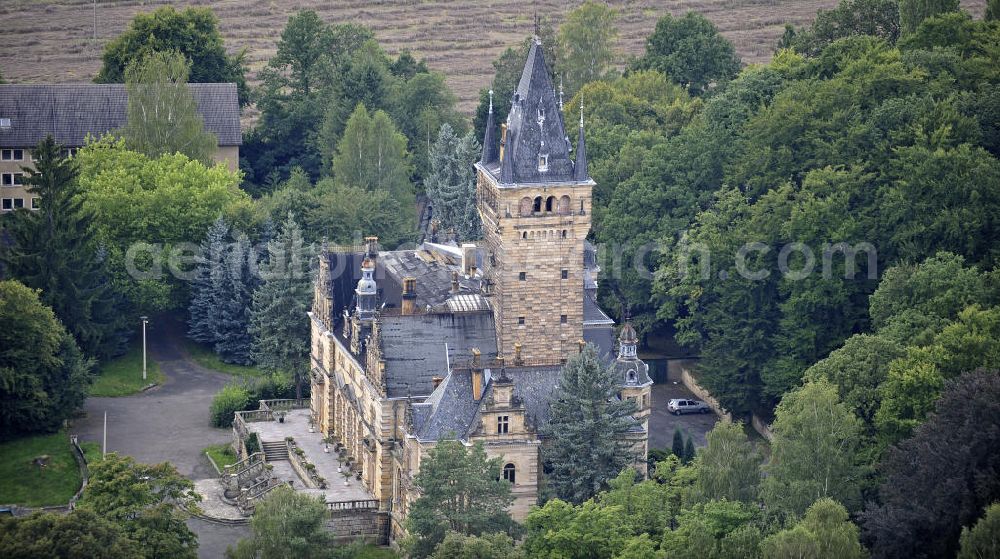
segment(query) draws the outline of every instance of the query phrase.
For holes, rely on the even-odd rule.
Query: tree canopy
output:
[[[619,55],[616,43],[618,35],[617,24],[618,12],[605,4],[587,0],[566,14],[565,18],[558,31],[559,54],[562,58],[549,60],[550,65],[557,64],[558,73],[568,95],[573,95],[587,83],[607,78],[612,71]]]
[[[143,60],[154,53],[179,53],[190,62],[190,81],[194,83],[236,83],[242,105],[249,101],[249,92],[244,75],[244,51],[233,55],[227,54],[218,27],[218,20],[211,9],[190,7],[179,11],[167,5],[149,13],[141,13],[135,16],[125,31],[106,45],[102,57],[102,67],[93,81],[97,83],[124,83],[129,65]]]
[[[0,436],[7,437],[25,433],[56,430],[82,406],[92,377],[93,362],[84,357],[73,340],[51,309],[41,302],[38,291],[31,289],[15,280],[0,281]]]
[[[696,12],[687,12],[683,17],[675,18],[668,14],[659,19],[652,34],[647,38],[645,54],[634,62],[633,69],[651,69],[664,73],[669,79],[686,88],[689,93],[697,95],[734,78],[740,69],[740,61],[731,42],[720,35],[714,24],[706,17]]]
[[[125,80],[128,97],[127,122],[121,132],[128,148],[153,158],[166,154],[180,153],[210,166],[218,141],[214,134],[205,130],[204,123],[188,85],[188,70],[186,60],[178,53],[152,53],[145,58],[132,61],[126,69]]]

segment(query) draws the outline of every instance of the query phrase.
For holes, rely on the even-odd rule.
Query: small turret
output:
[[[638,339],[636,333],[629,320],[626,322],[621,331],[619,338],[619,350],[618,359],[623,360],[633,360],[637,359],[637,349]]]
[[[579,132],[576,151],[576,157],[574,165],[574,170],[573,177],[576,182],[584,182],[589,180],[588,166],[584,134],[583,104],[581,93],[580,111]]]
[[[499,157],[499,148],[493,109],[493,90],[489,89],[489,110],[486,125],[486,129],[482,149],[481,163],[485,164],[495,162]]]

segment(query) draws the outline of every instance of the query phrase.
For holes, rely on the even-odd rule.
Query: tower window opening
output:
[[[545,210],[547,212],[552,212],[555,208],[555,202],[556,200],[554,196],[551,196],[546,199]]]
[[[536,213],[537,213],[541,212],[542,202],[542,198],[543,197],[539,196],[534,198],[533,207],[532,211]]]

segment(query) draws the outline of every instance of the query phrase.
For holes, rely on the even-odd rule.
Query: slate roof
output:
[[[471,357],[471,348],[479,348],[484,359],[497,358],[496,335],[492,311],[472,313],[432,313],[409,315],[384,316],[380,319],[383,358],[386,362],[386,387],[388,397],[422,397],[433,393],[433,376],[447,376],[450,362]]]
[[[492,161],[481,161],[496,176],[502,184],[522,183],[574,182],[574,162],[570,158],[570,143],[565,131],[559,106],[543,56],[543,50],[538,42],[533,41],[518,85],[515,90],[507,122],[507,133],[504,144],[504,158],[501,165],[491,165]],[[548,154],[547,171],[539,171],[539,154]],[[492,144],[494,131],[490,131],[483,141]],[[493,153],[484,149],[484,158],[491,158]]]
[[[54,84],[42,85],[20,84],[2,84],[0,88],[0,118],[12,120],[10,128],[0,129],[0,145],[7,147],[30,147],[36,145],[49,134],[53,135],[58,143],[71,147],[83,146],[87,134],[98,136],[103,133],[120,128],[126,123],[127,93],[123,84]],[[232,83],[189,84],[207,130],[216,135],[220,146],[239,146],[242,142],[239,119],[240,115],[236,85]]]

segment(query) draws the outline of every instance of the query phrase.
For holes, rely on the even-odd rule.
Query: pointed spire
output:
[[[589,180],[588,166],[585,143],[582,92],[580,98],[580,110],[579,133],[576,151],[576,160],[574,166],[574,170],[573,177],[575,181],[582,182]]]
[[[498,138],[497,138],[493,107],[493,91],[491,87],[489,91],[489,110],[486,125],[485,135],[483,140],[481,162],[485,164],[498,160],[499,155]]]

